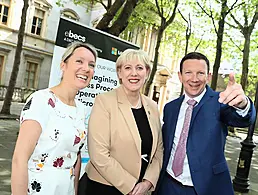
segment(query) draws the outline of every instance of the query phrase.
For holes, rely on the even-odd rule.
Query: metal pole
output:
[[[235,191],[243,193],[247,193],[249,190],[250,183],[249,182],[249,174],[252,157],[254,149],[256,145],[253,141],[253,135],[255,127],[256,119],[255,120],[254,124],[250,125],[248,129],[248,134],[245,140],[241,142],[241,146],[242,145],[237,166],[237,170],[235,178],[233,180],[233,187]],[[255,100],[254,105],[256,110],[256,114],[257,114],[258,106],[258,83],[256,83],[256,89]]]

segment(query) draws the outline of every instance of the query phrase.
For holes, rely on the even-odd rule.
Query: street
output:
[[[10,185],[11,165],[11,161],[16,139],[19,126],[19,122],[16,120],[4,120],[0,119],[0,195],[10,195]],[[238,133],[241,138],[232,137],[228,137],[225,152],[230,170],[232,179],[234,178],[236,170],[238,159],[239,154],[241,146],[240,141],[246,137],[246,135],[242,133]],[[258,194],[258,150],[256,147],[253,156],[251,168],[249,176],[250,182],[250,191],[247,195],[253,195]],[[258,136],[254,136],[254,141],[258,144]],[[235,193],[238,194],[240,193]]]
[[[19,126],[19,122],[15,120],[0,120],[0,194],[3,195],[10,195],[10,186],[11,166],[11,161],[17,135],[18,130]]]
[[[240,133],[237,134],[242,138],[230,137],[228,135],[227,140],[227,142],[225,150],[225,153],[228,164],[230,171],[231,176],[232,180],[235,176],[236,174],[237,165],[240,152],[241,148],[241,146],[240,142],[246,138],[246,134]],[[249,174],[250,188],[250,192],[247,194],[253,194],[251,195],[258,194],[258,150],[257,146],[254,150],[251,167]],[[256,134],[253,138],[254,142],[257,143],[258,143],[258,137]]]

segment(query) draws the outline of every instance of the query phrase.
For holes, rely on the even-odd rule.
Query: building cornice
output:
[[[44,6],[48,8],[52,9],[53,6],[45,0],[34,0],[34,2],[40,4],[38,5]]]
[[[36,35],[25,32],[25,33],[24,35],[29,37],[33,37],[33,38],[48,42],[48,43],[55,44],[55,41],[45,38],[44,38],[40,36]],[[11,28],[5,25],[1,25],[0,23],[0,29],[1,27],[0,31],[1,33],[1,29],[9,30],[10,31],[14,33],[17,33],[18,35],[18,30],[14,29]]]
[[[52,57],[54,55],[52,54],[54,53],[50,52],[37,48],[25,45],[23,45],[22,49],[25,50],[26,50],[39,53],[42,54],[47,55]],[[12,42],[0,40],[0,44],[4,44],[9,46],[16,47],[17,45],[17,44]]]
[[[37,60],[41,61],[45,58],[44,57],[36,54],[30,54],[25,51],[23,55],[27,58],[37,59]]]
[[[55,44],[55,41],[48,39],[44,38],[40,36],[28,33],[25,33],[26,36],[33,37],[33,38],[48,42],[54,44]],[[17,32],[18,34],[18,31]]]
[[[12,50],[9,49],[0,47],[0,52],[7,53],[8,53]]]

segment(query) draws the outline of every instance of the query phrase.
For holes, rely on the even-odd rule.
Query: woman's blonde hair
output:
[[[150,64],[150,60],[148,55],[145,51],[141,50],[131,49],[126,49],[118,58],[116,62],[116,69],[117,75],[118,77],[118,73],[122,66],[122,65],[126,64],[126,63],[134,60],[138,60],[144,64],[149,74],[151,70]],[[122,83],[120,79],[119,80],[120,84]]]
[[[83,47],[87,49],[94,55],[95,59],[96,62],[97,56],[97,52],[94,46],[91,45],[87,43],[75,42],[71,42],[73,43],[69,44],[64,53],[62,57],[62,61],[65,62],[73,55],[74,51],[78,48]]]

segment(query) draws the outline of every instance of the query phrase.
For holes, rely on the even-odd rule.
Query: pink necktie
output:
[[[182,130],[177,147],[175,153],[173,162],[172,166],[172,170],[174,173],[174,174],[176,177],[182,174],[184,161],[186,154],[186,146],[189,128],[191,119],[192,113],[194,107],[197,102],[195,100],[191,99],[190,98],[187,102],[188,106],[189,105],[186,111],[185,116],[184,122]]]

